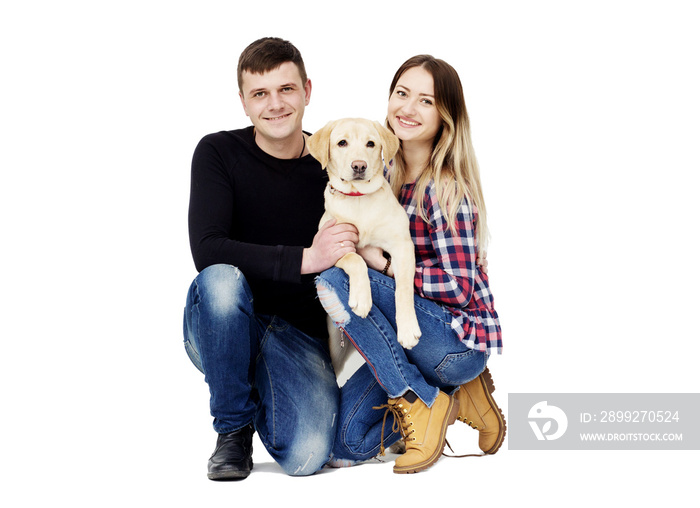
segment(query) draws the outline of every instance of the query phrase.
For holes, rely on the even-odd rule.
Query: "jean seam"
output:
[[[263,362],[265,366],[265,369],[270,380],[270,395],[272,410],[272,447],[276,447],[277,433],[277,411],[276,396],[271,376],[270,371],[264,358],[263,357]]]
[[[373,318],[371,311],[367,317],[372,323],[375,329],[379,331],[385,341],[389,346],[394,363],[401,376],[401,380],[408,390],[411,388],[408,383],[406,375],[404,371],[403,364],[396,356],[396,346],[403,348],[394,337],[387,337],[385,333],[381,328],[377,322]],[[401,397],[407,392],[400,393],[395,397]]]
[[[200,328],[200,313],[198,310],[199,304],[201,300],[197,279],[193,280],[193,290],[192,317],[193,329],[195,324],[194,322],[196,318],[196,329],[199,330]],[[205,373],[206,371],[203,361],[199,353],[199,364],[201,368],[202,373]],[[206,380],[206,373],[205,375],[205,382]]]
[[[372,318],[372,311],[367,317],[372,323],[374,327],[379,333],[389,346],[395,364],[398,372],[401,377],[401,381],[407,388],[407,390],[410,389],[400,362],[396,358],[393,342],[393,338],[387,338],[385,334],[378,325]],[[345,334],[374,373],[375,379],[389,396],[391,398],[396,398],[400,397],[406,393],[405,390],[402,394],[390,395],[387,388],[379,379],[378,373],[374,365],[365,355],[345,328],[341,328],[342,332]]]
[[[260,342],[258,357],[266,374],[269,385],[270,403],[272,415],[271,416],[271,425],[269,417],[265,419],[268,421],[268,441],[271,441],[270,446],[275,447],[276,445],[276,414],[277,410],[276,399],[271,373],[263,354],[264,346],[272,332],[271,326],[269,324]],[[269,433],[270,425],[272,430]]]

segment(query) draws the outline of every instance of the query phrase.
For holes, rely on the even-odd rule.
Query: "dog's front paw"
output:
[[[406,349],[411,349],[417,345],[419,341],[419,337],[417,337],[412,334],[403,334],[400,332],[398,332],[397,336],[399,344]]]
[[[349,305],[355,314],[362,318],[366,317],[371,309],[372,305],[372,299],[369,281],[368,278],[366,282],[351,283],[349,294]]]
[[[402,347],[406,349],[411,349],[417,345],[419,341],[421,334],[420,329],[417,322],[412,326],[403,326],[399,325],[397,331],[397,338]]]

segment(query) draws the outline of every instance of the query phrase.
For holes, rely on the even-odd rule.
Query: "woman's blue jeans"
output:
[[[345,320],[336,324],[352,342],[367,362],[351,376],[342,389],[339,422],[333,453],[335,457],[354,460],[365,460],[379,453],[382,422],[384,411],[372,408],[386,403],[388,398],[398,398],[411,389],[428,407],[432,405],[440,390],[451,393],[459,386],[477,377],[485,368],[488,357],[486,353],[467,348],[451,328],[451,313],[436,302],[415,295],[414,300],[417,317],[422,334],[418,345],[408,351],[397,342],[395,316],[395,280],[369,269],[373,305],[367,317],[363,319],[353,313],[347,304],[349,295],[349,279],[343,270],[334,267],[321,273],[316,283],[322,301],[328,310],[334,308],[333,316],[343,315]],[[391,431],[391,425],[387,423],[383,437],[385,446],[394,442],[400,437]],[[343,306],[346,312],[337,312],[337,305]]]
[[[277,317],[256,315],[253,310],[253,297],[249,286],[240,270],[230,265],[213,265],[202,271],[194,280],[189,290],[184,316],[185,348],[194,365],[203,372],[210,391],[210,408],[216,432],[223,433],[235,431],[253,422],[263,444],[272,456],[289,475],[309,475],[320,469],[328,461],[335,436],[339,401],[339,392],[330,359],[323,345]]]

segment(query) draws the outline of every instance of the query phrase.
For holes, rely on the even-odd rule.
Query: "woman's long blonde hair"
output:
[[[459,202],[466,196],[468,203],[477,209],[477,248],[481,256],[485,255],[488,243],[489,235],[486,219],[486,211],[481,186],[479,168],[471,140],[469,121],[462,85],[459,76],[453,67],[441,60],[428,55],[417,55],[406,61],[396,72],[390,87],[390,98],[402,73],[413,67],[422,67],[432,75],[434,83],[434,94],[436,107],[443,122],[434,140],[432,154],[427,168],[421,174],[416,183],[414,195],[418,197],[416,205],[418,213],[427,223],[428,219],[422,197],[431,179],[435,182],[439,205],[442,212],[446,214],[450,226],[454,231]],[[401,146],[392,167],[391,182],[392,189],[397,197],[405,181],[406,167]],[[391,128],[387,120],[387,127]]]

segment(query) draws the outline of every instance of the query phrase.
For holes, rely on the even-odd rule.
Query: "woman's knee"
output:
[[[350,314],[344,302],[348,302],[345,287],[347,280],[347,276],[343,270],[336,267],[332,267],[319,275],[316,279],[316,287],[319,299],[324,309],[333,322],[339,325],[346,324],[350,319]]]
[[[316,283],[317,287],[320,285],[333,287],[341,289],[348,284],[348,276],[343,269],[336,267],[332,267],[319,274],[316,278]]]

